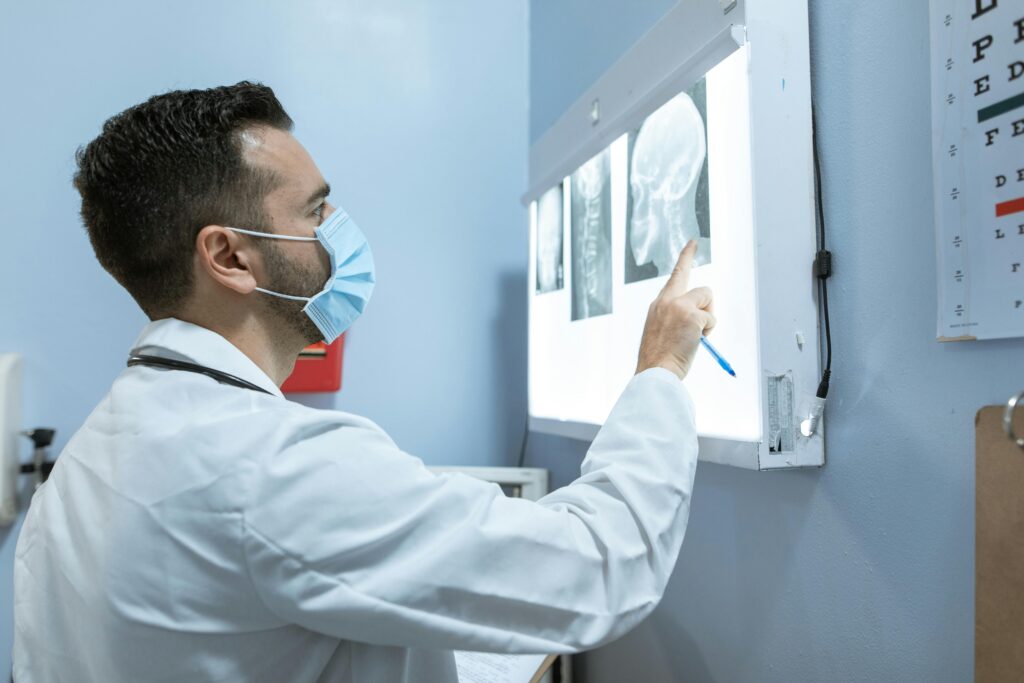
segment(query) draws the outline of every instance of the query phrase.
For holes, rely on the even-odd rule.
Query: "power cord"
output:
[[[812,108],[812,140],[815,177],[818,237],[817,242],[817,251],[814,263],[814,274],[818,281],[819,299],[821,303],[825,326],[826,352],[825,368],[817,393],[818,398],[825,399],[828,393],[831,370],[832,350],[827,281],[832,273],[832,253],[826,249],[826,224],[823,207],[820,155],[817,137],[816,119]]]
[[[527,418],[525,425],[519,454],[517,467],[521,468],[524,466],[527,449],[527,444],[529,432],[529,419]]]
[[[817,135],[816,116],[812,105],[812,150],[815,178],[815,201],[817,213],[816,240],[817,248],[813,264],[813,274],[817,281],[818,300],[824,322],[826,348],[823,373],[808,418],[801,423],[801,432],[808,437],[813,436],[825,409],[825,405],[830,383],[832,356],[832,349],[827,280],[832,276],[832,255],[826,246],[826,223],[824,215],[822,189],[820,155]]]

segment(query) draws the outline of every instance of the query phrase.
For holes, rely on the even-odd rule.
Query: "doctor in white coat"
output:
[[[16,547],[14,672],[16,683],[182,681],[308,682],[323,681],[457,681],[453,649],[517,653],[570,653],[598,646],[630,631],[657,606],[676,561],[686,525],[697,457],[693,404],[682,384],[700,339],[714,324],[710,291],[686,289],[695,243],[689,244],[647,318],[637,369],[584,460],[580,478],[536,502],[505,497],[497,486],[459,474],[434,475],[366,418],[290,403],[279,390],[303,346],[338,335],[361,313],[373,284],[372,256],[355,223],[326,200],[329,189],[308,153],[290,133],[292,123],[269,87],[245,82],[233,86],[161,94],[108,120],[99,136],[79,153],[75,184],[82,197],[82,215],[99,262],[127,289],[151,319],[130,351],[132,360],[61,453],[51,475],[33,498]]]

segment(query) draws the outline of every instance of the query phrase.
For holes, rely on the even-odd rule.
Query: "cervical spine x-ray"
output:
[[[703,79],[690,90],[679,94],[648,117],[629,140],[629,195],[627,205],[625,276],[626,283],[669,274],[687,241],[698,239],[698,251],[694,261],[696,267],[711,261],[706,122],[706,83]]]
[[[609,151],[606,149],[581,166],[571,177],[571,223],[572,277],[572,321],[612,313],[611,253],[611,188]]]
[[[563,196],[562,187],[560,183],[543,194],[538,201],[537,212],[536,293],[544,293],[563,289]]]

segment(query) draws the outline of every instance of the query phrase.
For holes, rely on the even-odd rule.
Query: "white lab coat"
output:
[[[692,404],[681,382],[666,369],[647,370],[631,380],[584,460],[581,478],[535,502],[504,497],[498,486],[459,474],[433,474],[367,418],[290,403],[262,371],[222,336],[184,321],[165,319],[147,325],[132,351],[188,360],[236,375],[271,391],[272,395],[226,385],[199,374],[137,366],[124,370],[57,460],[50,479],[35,493],[16,547],[14,672],[17,683],[183,681],[286,682],[347,681],[444,683],[457,680],[452,649],[468,649],[512,653],[569,653],[594,647],[623,635],[651,612],[662,596],[684,536],[697,455]]]

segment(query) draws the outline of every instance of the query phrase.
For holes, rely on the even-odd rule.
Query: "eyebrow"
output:
[[[330,184],[325,182],[322,186],[317,189],[306,201],[303,205],[304,208],[308,207],[316,203],[330,195],[331,189]]]

